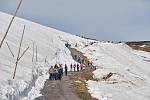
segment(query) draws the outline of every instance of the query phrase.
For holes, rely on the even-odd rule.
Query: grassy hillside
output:
[[[126,44],[130,46],[132,48],[137,50],[141,50],[145,51],[150,52],[150,41],[138,41],[134,42],[126,42]]]

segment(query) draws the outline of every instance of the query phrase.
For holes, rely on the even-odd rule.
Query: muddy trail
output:
[[[47,80],[45,83],[45,85],[42,91],[40,92],[44,95],[40,97],[35,99],[36,100],[80,100],[76,95],[75,90],[74,92],[73,86],[68,76],[63,76],[62,80],[51,81]],[[71,75],[71,73],[68,74]]]
[[[70,72],[69,71],[68,76],[64,76],[63,75],[62,80],[58,80],[54,81],[46,80],[44,87],[41,91],[41,94],[44,95],[35,99],[36,100],[81,100],[77,95],[75,91],[75,87],[74,89],[73,84],[71,78],[72,77],[76,74],[78,73]],[[75,60],[74,56],[76,55],[82,57],[80,58],[84,59],[84,64],[87,65],[85,64],[89,61],[87,57],[83,55],[83,53],[73,48],[69,48],[69,49],[74,60]]]

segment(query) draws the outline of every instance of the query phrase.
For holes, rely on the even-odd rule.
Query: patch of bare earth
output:
[[[70,76],[70,78],[73,82],[73,85],[76,92],[77,96],[83,100],[99,100],[94,98],[93,98],[88,91],[88,90],[87,86],[86,81],[90,80],[94,80],[95,81],[95,79],[93,77],[93,75],[91,71],[84,71],[80,72],[77,72],[72,74],[74,75]]]

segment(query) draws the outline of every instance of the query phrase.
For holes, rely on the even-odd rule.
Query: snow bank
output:
[[[0,50],[0,100],[22,100],[20,99],[28,100],[32,100],[32,99],[40,94],[40,90],[43,86],[46,79],[48,79],[48,75],[47,71],[50,65],[54,65],[56,63],[60,63],[64,64],[65,62],[69,67],[69,63],[73,61],[69,50],[65,47],[64,43],[60,38],[60,36],[67,35],[72,36],[67,33],[59,31],[58,30],[47,27],[19,18],[15,18],[14,22],[2,47]],[[29,45],[29,50],[28,50],[20,61],[18,65],[15,80],[12,80],[13,73],[19,45],[24,25],[26,26],[25,33],[21,50],[21,54]],[[0,40],[2,40],[2,38],[12,17],[13,16],[0,12]],[[34,60],[32,63],[33,51],[33,43],[34,45],[34,49],[35,49],[37,45],[38,57],[38,62],[35,62],[35,53],[34,56]],[[9,45],[15,56],[13,58],[5,42],[7,41]]]
[[[121,44],[105,43],[100,42],[93,45],[91,45],[81,50],[83,52],[84,52],[87,57],[96,64],[98,68],[97,70],[92,73],[94,73],[94,77],[98,79],[98,81],[89,81],[87,82],[89,90],[89,91],[92,95],[92,96],[97,98],[100,100],[149,100],[150,98],[150,71],[150,67],[149,69],[150,62],[149,62],[144,59],[150,60],[150,53],[141,51],[137,51],[133,50],[125,44]],[[114,74],[107,80],[104,80],[103,77],[106,77],[110,72]]]

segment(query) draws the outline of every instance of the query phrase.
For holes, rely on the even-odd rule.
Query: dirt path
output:
[[[36,100],[80,100],[76,95],[75,91],[74,90],[71,82],[68,76],[63,76],[62,80],[52,81],[47,80],[45,83],[45,85],[42,91],[40,92],[44,95],[35,99]],[[71,75],[71,73],[68,74]]]
[[[86,56],[85,57],[83,53],[74,48],[69,48],[69,49],[74,60],[75,60],[75,57],[74,56],[76,55],[81,57],[81,59],[84,59],[84,63],[87,67],[88,66],[88,62],[89,60]]]
[[[72,77],[74,74],[69,73],[69,75],[67,76],[63,76],[62,80],[52,81],[47,80],[45,83],[45,85],[41,92],[43,96],[37,98],[34,100],[80,100],[75,91],[75,87],[74,89],[73,86],[71,79],[68,77]],[[70,52],[71,50],[71,55],[73,56],[75,55],[79,56],[83,59],[85,59],[85,64],[88,60],[88,58],[87,57],[83,55],[84,54],[80,52],[73,48],[69,48]]]

